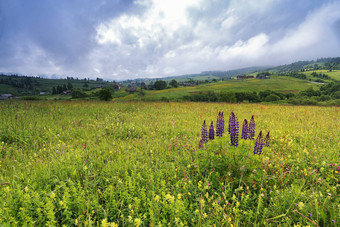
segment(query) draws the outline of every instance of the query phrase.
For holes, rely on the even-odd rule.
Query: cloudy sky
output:
[[[160,77],[193,73],[210,70],[227,70],[252,66],[285,64],[300,60],[311,60],[319,58],[340,56],[340,0],[133,0],[0,0],[0,72],[22,73],[28,75],[51,75],[85,77],[121,80],[131,78]]]

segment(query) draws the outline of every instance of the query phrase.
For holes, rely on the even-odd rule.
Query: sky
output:
[[[0,0],[0,72],[30,75],[56,75],[60,77],[72,76],[82,78],[103,78],[107,80],[119,80],[139,78],[150,78],[197,73],[204,71],[217,70],[223,71],[252,66],[272,66],[286,64],[301,60],[315,60],[322,57],[340,57],[340,0],[190,0],[29,0]]]

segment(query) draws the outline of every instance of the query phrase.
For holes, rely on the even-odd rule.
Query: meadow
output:
[[[161,90],[146,90],[144,96],[140,97],[137,93],[124,96],[119,95],[124,91],[117,92],[114,96],[115,100],[139,100],[141,99],[145,101],[157,101],[163,98],[170,100],[182,100],[184,95],[196,94],[200,92],[229,92],[256,92],[268,90],[287,93],[287,92],[291,92],[295,93],[299,91],[305,90],[309,88],[318,89],[319,85],[311,83],[307,81],[289,77],[271,76],[271,79],[262,80],[258,79],[254,79],[238,80],[234,79],[225,81],[221,81],[212,83],[201,84],[198,86],[173,88]]]
[[[289,106],[256,104],[128,102],[70,101],[0,101],[0,226],[7,226],[175,226],[338,226],[340,222],[340,134],[339,107]],[[216,117],[220,111],[224,111],[226,129],[230,112],[234,112],[240,123],[254,115],[256,125],[255,134],[271,132],[269,147],[264,147],[261,155],[253,154],[255,141],[239,139],[238,147],[231,146],[228,132],[199,148],[202,124],[205,119],[208,127],[213,120],[216,127]]]

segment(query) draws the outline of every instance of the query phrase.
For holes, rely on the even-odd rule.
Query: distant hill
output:
[[[286,65],[281,65],[276,67],[270,68],[267,70],[276,73],[299,71],[304,72],[302,71],[322,70],[331,70],[329,71],[336,70],[340,70],[340,57],[337,57],[333,58],[323,58],[315,60],[309,61],[300,61],[296,62]]]
[[[309,61],[299,61],[291,64],[272,67],[250,67],[226,71],[207,71],[195,74],[190,74],[160,78],[144,78],[121,81],[118,83],[124,86],[140,86],[143,82],[147,84],[153,83],[157,80],[164,80],[168,82],[174,79],[179,82],[184,81],[195,81],[196,85],[201,84],[227,80],[229,80],[238,75],[249,74],[257,74],[265,72],[268,72],[274,75],[279,75],[289,77],[293,77],[314,82],[329,82],[339,80],[340,76],[340,57],[334,58],[325,58]],[[55,89],[59,95],[60,88],[63,90],[73,88],[78,88],[84,91],[90,91],[100,87],[113,86],[114,82],[105,81],[99,78],[95,79],[81,79],[70,77],[63,79],[49,79],[40,77],[2,74],[0,72],[0,94],[11,94],[15,96],[21,96],[45,94],[52,94]]]

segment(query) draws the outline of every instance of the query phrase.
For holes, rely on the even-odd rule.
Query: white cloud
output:
[[[11,33],[0,37],[0,71],[6,71],[28,73],[42,73],[76,75],[90,77],[103,77],[107,79],[121,79],[141,77],[157,77],[199,72],[207,70],[226,70],[256,65],[286,64],[298,60],[305,60],[339,55],[340,51],[340,0],[315,1],[303,0],[260,0],[256,1],[240,0],[220,1],[222,0],[135,0],[130,9],[121,12],[92,20],[89,16],[93,7],[88,7],[88,11],[77,11],[76,15],[71,8],[67,11],[72,20],[70,21],[59,15],[59,21],[51,21],[53,28],[66,28],[54,33],[39,30],[39,26],[33,24],[27,27],[38,29],[15,30]],[[63,26],[59,26],[60,18],[63,19]],[[44,24],[43,28],[48,28],[50,24]],[[113,4],[106,12],[111,12]]]

